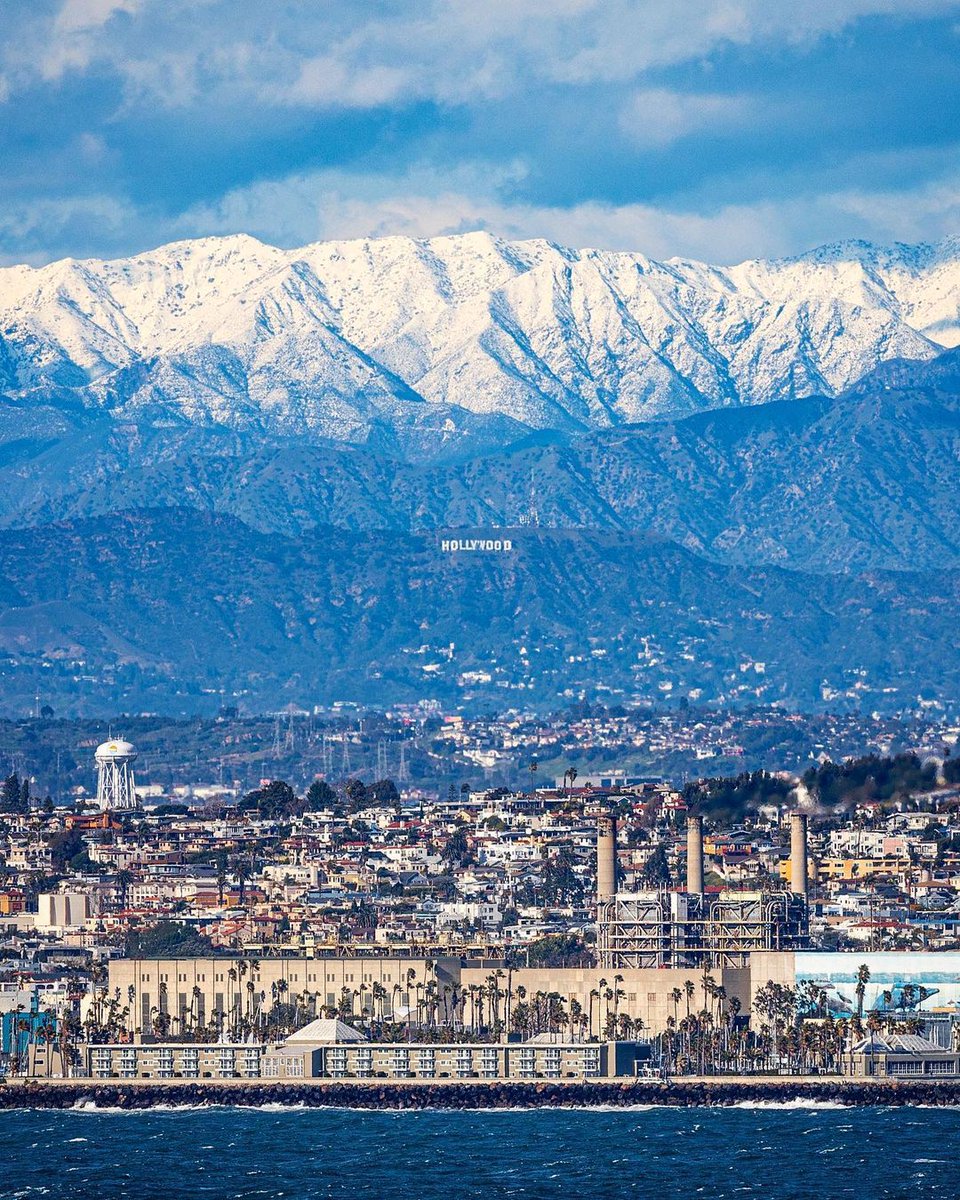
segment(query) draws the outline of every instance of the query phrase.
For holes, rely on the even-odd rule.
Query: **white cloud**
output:
[[[193,206],[183,214],[165,219],[107,194],[11,205],[0,211],[0,260],[44,262],[53,257],[45,248],[66,245],[77,255],[108,252],[119,256],[178,238],[245,232],[288,248],[319,240],[399,235],[421,238],[483,229],[507,238],[545,238],[572,246],[639,251],[655,258],[686,257],[717,263],[791,254],[830,241],[860,236],[883,244],[895,241],[933,241],[955,234],[960,225],[960,172],[948,173],[935,182],[914,189],[875,191],[844,189],[799,198],[701,208],[698,212],[645,204],[610,204],[592,201],[564,207],[521,202],[507,198],[524,171],[517,163],[503,170],[467,165],[443,175],[432,169],[419,169],[395,177],[330,170],[303,173],[234,190],[215,203]],[[5,254],[2,247],[26,247]]]
[[[633,93],[621,109],[618,122],[621,130],[633,145],[644,148],[665,147],[690,134],[706,129],[717,131],[734,128],[753,114],[753,105],[749,97],[712,94],[682,93],[659,88],[639,90]]]
[[[411,85],[410,73],[401,67],[381,65],[350,70],[330,54],[307,59],[301,66],[298,77],[292,86],[283,92],[273,94],[290,101],[323,106],[369,107],[387,103],[410,91]]]
[[[125,238],[143,236],[142,218],[133,205],[109,195],[98,194],[66,199],[43,199],[17,205],[8,205],[0,209],[0,260],[8,264],[26,262],[39,265],[52,259],[48,249],[52,245],[91,246],[113,246],[119,254],[132,248],[125,244]],[[4,247],[23,247],[5,251]]]
[[[360,107],[427,96],[443,103],[464,103],[481,97],[519,95],[537,80],[565,84],[638,81],[650,69],[697,59],[722,46],[807,41],[840,31],[863,17],[886,14],[901,18],[956,13],[956,0],[482,0],[412,0],[389,11],[359,0],[311,5],[238,4],[233,0],[67,0],[46,19],[28,5],[0,38],[4,57],[23,83],[38,75],[51,80],[100,62],[161,102],[243,95],[276,104]]]
[[[100,57],[103,47],[99,39],[104,26],[118,13],[135,14],[140,10],[142,0],[65,0],[52,21],[44,51],[37,61],[41,77],[49,81],[58,79],[69,70],[83,70],[96,58]]]
[[[570,245],[639,251],[658,258],[681,256],[728,264],[748,258],[783,255],[840,238],[865,237],[881,242],[900,240],[934,240],[953,234],[960,225],[960,173],[949,174],[932,184],[900,191],[837,190],[819,195],[701,208],[698,212],[645,204],[613,204],[591,201],[564,207],[526,203],[504,198],[523,171],[516,163],[507,172],[495,173],[480,167],[462,168],[445,178],[432,170],[413,171],[397,178],[324,170],[257,184],[231,192],[214,205],[197,206],[179,217],[170,236],[247,232],[290,247],[316,240],[392,235],[427,237],[482,228],[508,238],[546,238]]]

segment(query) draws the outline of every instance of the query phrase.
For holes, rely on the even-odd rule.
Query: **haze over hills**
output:
[[[528,439],[471,459],[410,461],[374,449],[216,428],[120,423],[103,414],[69,414],[49,406],[6,408],[0,434],[0,526],[27,526],[151,507],[185,507],[232,515],[258,531],[297,536],[325,527],[410,533],[462,527],[516,528],[534,519],[541,527],[645,532],[730,564],[773,564],[819,572],[877,568],[906,570],[960,567],[960,526],[955,518],[960,482],[960,351],[950,351],[926,363],[887,363],[839,398],[813,397],[586,434],[574,439]]]
[[[277,250],[248,238],[206,239],[115,262],[69,262],[0,271],[0,670],[8,710],[33,696],[44,660],[64,704],[109,690],[112,704],[177,710],[225,687],[256,707],[344,698],[379,702],[427,694],[468,703],[555,702],[558,696],[861,704],[888,708],[960,698],[960,657],[954,649],[960,552],[960,339],[960,240],[929,247],[832,246],[789,260],[724,268],[474,236],[418,242],[397,238]],[[498,559],[440,552],[450,533],[496,530],[515,547]]]
[[[27,665],[41,651],[54,669],[23,673],[22,686],[38,685],[54,699],[71,671],[87,681],[83,694],[129,697],[150,710],[216,706],[224,691],[256,709],[342,698],[374,704],[426,696],[491,705],[564,703],[585,694],[616,703],[635,696],[674,704],[681,698],[778,702],[809,710],[851,692],[869,706],[910,707],[917,696],[960,695],[960,662],[953,649],[960,571],[811,576],[774,567],[732,567],[707,561],[672,543],[616,531],[518,530],[510,554],[448,554],[440,536],[317,530],[297,538],[253,531],[235,518],[168,508],[0,533],[0,651]],[[2,677],[16,683],[17,673],[0,658]]]

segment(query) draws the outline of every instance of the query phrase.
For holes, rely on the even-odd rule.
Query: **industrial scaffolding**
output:
[[[746,966],[751,952],[801,949],[807,944],[807,908],[805,898],[788,892],[728,891],[716,895],[662,890],[649,892],[621,893],[598,906],[598,949],[600,966],[606,969],[673,968],[708,969]]]

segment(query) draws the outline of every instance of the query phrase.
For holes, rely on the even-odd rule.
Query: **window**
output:
[[[923,1073],[923,1064],[922,1060],[912,1061],[895,1061],[887,1061],[887,1071],[888,1075],[919,1075]]]

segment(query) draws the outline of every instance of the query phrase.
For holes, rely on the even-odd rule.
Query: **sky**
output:
[[[41,263],[65,256],[119,256],[183,238],[244,232],[285,247],[326,239],[396,234],[423,237],[484,228],[495,234],[728,263],[751,257],[788,255],[837,240],[930,241],[960,233],[960,4],[935,0],[190,0],[0,0],[0,263]]]

